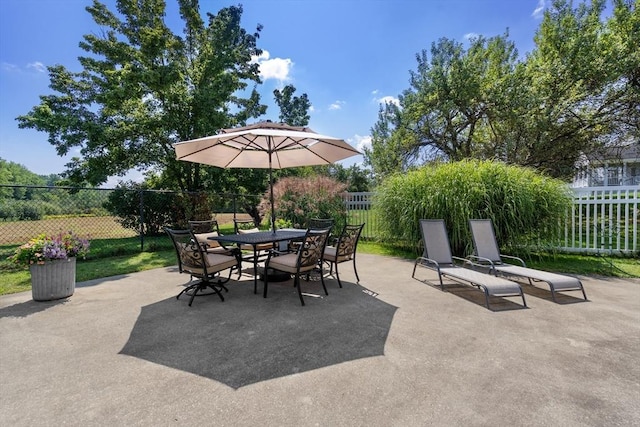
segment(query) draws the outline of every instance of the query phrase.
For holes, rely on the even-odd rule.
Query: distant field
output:
[[[113,216],[98,216],[94,217],[74,217],[54,218],[31,221],[22,221],[0,222],[0,245],[17,244],[22,244],[41,233],[54,234],[63,231],[72,231],[81,236],[88,235],[92,239],[120,238],[133,237],[138,234],[132,230],[123,228]],[[221,226],[233,222],[233,213],[225,213],[216,216]],[[237,218],[250,218],[245,214],[237,214]]]

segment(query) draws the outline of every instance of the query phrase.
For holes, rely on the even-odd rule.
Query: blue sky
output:
[[[380,102],[394,99],[408,87],[409,70],[416,70],[416,55],[444,36],[464,43],[472,35],[495,36],[507,31],[522,57],[534,48],[533,38],[549,0],[240,0],[236,1],[200,0],[201,12],[217,12],[222,6],[243,4],[242,26],[252,33],[258,23],[264,25],[258,45],[265,52],[259,60],[264,83],[261,90],[263,102],[270,105],[264,119],[278,120],[278,110],[273,104],[272,90],[291,83],[297,88],[296,94],[307,93],[312,104],[310,127],[320,133],[343,138],[359,149],[369,142],[370,129],[376,122]],[[46,66],[62,64],[72,71],[81,71],[76,57],[86,54],[78,46],[84,34],[97,33],[99,29],[85,9],[91,0],[1,0],[0,5],[0,158],[21,164],[37,174],[61,173],[70,156],[60,158],[47,140],[47,134],[18,128],[15,118],[39,103],[39,95],[51,94]],[[181,34],[182,27],[175,0],[168,0],[166,21],[176,34]],[[342,162],[346,166],[363,161],[359,156]],[[110,10],[115,11],[115,0],[104,0]],[[133,171],[128,178],[136,178],[141,175]]]

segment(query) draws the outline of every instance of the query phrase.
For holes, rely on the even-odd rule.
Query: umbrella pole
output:
[[[272,155],[270,150],[269,153],[269,180],[270,194],[271,212],[271,216],[272,232],[275,233],[275,212],[274,199],[273,189],[272,166],[272,161],[271,157]]]

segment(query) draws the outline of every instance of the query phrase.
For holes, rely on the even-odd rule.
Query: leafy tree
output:
[[[295,126],[305,126],[308,124],[310,117],[308,113],[311,104],[306,93],[304,93],[299,97],[293,96],[296,89],[293,85],[287,85],[281,90],[275,89],[273,93],[275,98],[275,100],[280,109],[279,118],[280,122]]]
[[[638,137],[640,124],[640,55],[637,47],[640,42],[640,19],[637,9],[638,1],[615,0],[613,15],[603,20],[604,0],[596,0],[573,7],[569,0],[555,0],[547,11],[535,38],[537,48],[523,60],[519,60],[514,44],[508,40],[508,34],[487,39],[479,37],[471,41],[467,49],[461,44],[444,38],[433,44],[429,56],[425,50],[417,57],[418,69],[411,72],[410,87],[399,97],[401,105],[386,104],[380,111],[378,121],[372,129],[372,148],[365,151],[365,159],[378,178],[436,159],[460,160],[466,158],[499,159],[509,163],[533,167],[557,177],[568,178],[574,174],[576,161],[580,155],[593,153],[604,145],[620,144]]]
[[[116,0],[117,15],[98,0],[86,9],[102,30],[101,34],[86,34],[79,46],[88,53],[78,59],[84,70],[74,73],[59,65],[48,67],[52,90],[57,94],[41,96],[41,102],[25,115],[18,117],[20,127],[36,129],[48,133],[50,142],[61,156],[80,146],[82,157],[73,159],[67,166],[66,177],[74,183],[103,184],[110,175],[123,175],[132,168],[160,171],[164,185],[185,190],[202,189],[208,181],[220,179],[223,170],[177,160],[171,144],[216,133],[218,129],[245,123],[248,118],[261,116],[265,111],[255,87],[243,98],[249,83],[259,84],[258,65],[251,58],[261,53],[256,44],[261,26],[251,35],[240,26],[242,7],[225,7],[216,14],[207,13],[206,23],[200,13],[198,0],[177,0],[184,25],[183,37],[172,33],[164,22],[165,0]]]
[[[328,166],[327,175],[342,183],[347,185],[346,191],[351,192],[363,192],[370,191],[371,187],[371,181],[369,176],[370,170],[361,168],[359,165],[355,164],[347,168],[337,162]]]
[[[430,56],[425,49],[417,56],[418,70],[410,72],[410,89],[405,90],[399,98],[400,106],[389,103],[381,108],[378,121],[372,130],[372,148],[365,151],[365,158],[377,173],[384,175],[394,171],[405,170],[412,165],[439,158],[455,160],[476,156],[492,144],[492,134],[486,130],[511,107],[508,94],[516,82],[509,78],[516,68],[517,52],[514,45],[505,35],[487,39],[480,37],[473,39],[468,50],[460,43],[444,38],[432,44]]]
[[[613,15],[604,22],[602,16],[605,6],[605,0],[592,0],[589,4],[581,3],[574,9],[571,2],[556,0],[547,12],[535,37],[536,48],[527,59],[526,68],[532,103],[532,118],[523,124],[524,134],[529,155],[525,164],[549,171],[557,176],[569,177],[574,174],[575,163],[581,153],[593,153],[603,146],[626,142],[638,131],[640,119],[640,55],[637,50],[640,39],[640,19],[637,6],[630,1],[615,1]]]

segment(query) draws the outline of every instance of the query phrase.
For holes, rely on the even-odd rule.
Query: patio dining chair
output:
[[[501,254],[499,248],[491,219],[473,219],[469,221],[473,239],[475,254],[468,257],[476,262],[485,264],[491,273],[505,277],[525,278],[532,287],[537,282],[546,282],[550,288],[552,300],[556,302],[556,292],[561,291],[581,291],[586,302],[587,298],[586,293],[580,280],[574,277],[528,268],[521,258]],[[516,262],[520,265],[505,262],[505,260]]]
[[[356,282],[359,283],[359,278],[356,266],[356,249],[365,223],[357,225],[346,225],[337,240],[335,246],[326,246],[324,253],[324,262],[328,262],[330,267],[329,274],[332,275],[334,265],[335,267],[336,277],[339,285],[342,289],[342,284],[340,278],[338,268],[338,264],[349,261],[353,261],[353,267],[356,278]]]
[[[240,250],[245,252],[242,258],[244,260],[253,262],[255,257],[257,262],[265,260],[268,255],[267,251],[273,248],[273,243],[266,243],[264,244],[258,244],[255,248],[251,245],[244,244],[240,246]],[[250,219],[240,219],[234,218],[234,228],[235,234],[241,234],[258,232],[260,231],[254,220]]]
[[[315,230],[307,229],[304,239],[296,252],[283,254],[278,256],[279,252],[274,250],[270,251],[267,259],[265,263],[265,271],[270,269],[288,273],[294,276],[294,285],[297,289],[301,304],[305,305],[300,282],[300,275],[308,273],[319,267],[322,286],[326,295],[329,295],[324,282],[322,267],[323,256],[329,233],[329,229],[321,230]],[[263,297],[267,298],[269,274],[265,274]]]
[[[436,271],[438,275],[440,287],[444,291],[443,277],[447,277],[459,283],[470,285],[483,291],[487,308],[490,309],[489,302],[490,296],[502,297],[513,296],[518,296],[522,298],[523,307],[527,307],[523,291],[518,283],[468,268],[464,268],[460,264],[471,266],[473,262],[469,260],[453,256],[451,250],[444,220],[440,219],[433,220],[421,219],[420,224],[422,237],[424,245],[424,252],[422,256],[417,258],[414,264],[412,278],[415,278],[416,269],[418,265]]]
[[[212,293],[204,294],[208,287],[224,301],[221,290],[229,291],[224,285],[228,281],[234,268],[240,268],[241,260],[239,250],[231,251],[232,255],[206,252],[204,245],[200,244],[191,229],[181,230],[164,227],[165,232],[169,235],[175,247],[178,263],[179,272],[189,274],[192,282],[194,277],[198,280],[190,284],[177,295],[178,300],[182,294],[190,295],[189,307],[196,296],[213,294]],[[220,272],[229,269],[229,277],[223,278]]]
[[[229,255],[232,250],[215,240],[208,239],[211,237],[216,237],[221,235],[217,220],[203,220],[199,221],[189,221],[190,228],[198,242],[205,247],[205,250],[209,253],[217,253]]]
[[[318,230],[325,229],[332,229],[332,228],[334,224],[334,220],[331,218],[311,218],[307,220],[307,228],[312,229]]]

